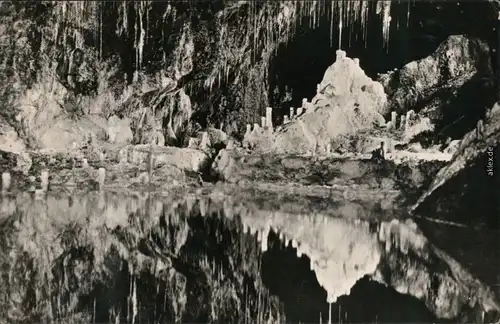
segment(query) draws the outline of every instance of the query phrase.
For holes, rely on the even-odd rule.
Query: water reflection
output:
[[[339,321],[343,322],[402,321],[468,320],[473,316],[494,316],[500,307],[494,293],[442,251],[432,245],[413,221],[385,208],[375,199],[339,199],[311,197],[274,196],[264,192],[225,189],[197,193],[179,192],[161,196],[149,193],[93,192],[56,192],[42,197],[24,193],[3,197],[0,210],[1,286],[6,287],[0,294],[3,316],[10,321],[65,321],[128,323],[190,322],[258,323]],[[368,309],[360,313],[360,305]]]

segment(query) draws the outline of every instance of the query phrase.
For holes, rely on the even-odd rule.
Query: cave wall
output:
[[[0,22],[4,31],[2,47],[2,75],[5,79],[2,88],[8,123],[23,128],[15,117],[24,109],[15,101],[36,83],[48,84],[58,81],[65,89],[61,104],[65,110],[74,110],[81,115],[89,113],[88,104],[82,103],[82,97],[98,97],[110,92],[111,99],[106,98],[104,108],[97,112],[109,117],[117,110],[123,110],[123,102],[119,99],[131,84],[134,91],[148,83],[154,83],[159,74],[177,82],[177,86],[184,89],[190,97],[194,111],[193,120],[204,126],[225,124],[230,125],[229,132],[240,130],[248,119],[256,119],[268,104],[267,93],[267,61],[274,47],[285,39],[295,13],[290,10],[290,17],[274,19],[283,9],[278,6],[262,3],[245,4],[219,1],[155,2],[150,1],[138,2],[34,2],[2,2]],[[80,49],[86,68],[85,72],[72,70],[76,48]],[[68,109],[68,106],[78,106],[74,109]]]
[[[257,120],[269,102],[269,63],[276,55],[278,45],[288,42],[300,29],[305,17],[311,17],[316,21],[341,14],[346,25],[352,21],[362,20],[365,27],[368,17],[382,15],[385,23],[388,18],[385,2],[378,2],[376,11],[367,12],[367,2],[362,1],[347,5],[337,1],[264,3],[258,2],[214,1],[158,2],[148,1],[86,2],[82,1],[68,2],[46,1],[5,2],[1,4],[0,23],[4,32],[2,38],[2,75],[5,79],[2,88],[7,122],[16,128],[22,136],[35,142],[39,134],[23,134],[48,120],[37,120],[26,106],[32,105],[41,110],[33,100],[19,99],[29,89],[36,88],[36,95],[42,96],[54,106],[49,114],[52,118],[68,112],[74,115],[101,114],[106,118],[123,109],[125,95],[141,95],[140,89],[146,87],[161,87],[158,78],[168,78],[175,81],[178,88],[183,88],[191,99],[193,115],[188,116],[189,121],[219,127],[222,123],[229,133],[244,129],[245,122]],[[168,106],[161,114],[168,115]],[[317,24],[307,27],[312,30]],[[186,127],[184,122],[178,127]]]

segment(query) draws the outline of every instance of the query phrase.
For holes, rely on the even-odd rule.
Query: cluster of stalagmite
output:
[[[399,116],[399,126],[398,123],[398,117],[397,112],[393,111],[391,113],[391,120],[386,124],[386,128],[389,129],[398,129],[404,131],[408,130],[412,125],[416,117],[415,113],[412,109],[405,114]]]
[[[36,197],[41,197],[47,193],[49,188],[49,170],[45,168],[41,170],[39,178],[40,178],[40,188],[34,190],[35,192]],[[1,188],[2,195],[6,195],[8,193],[12,186],[12,176],[10,172],[6,171],[2,173]]]
[[[244,137],[246,137],[253,132],[259,132],[264,130],[268,133],[273,133],[275,129],[273,121],[273,107],[266,107],[266,116],[261,116],[260,125],[257,123],[250,124],[246,124],[246,129]],[[302,106],[297,108],[291,107],[289,109],[289,114],[283,116],[283,120],[282,124],[285,125],[301,116],[308,111],[306,110],[312,107],[311,103],[307,101],[307,98],[304,98],[302,102]]]
[[[381,97],[381,104],[383,104],[383,98],[385,94],[379,92],[384,91],[377,88],[378,84],[367,77],[360,67],[360,60],[357,58],[351,59],[346,57],[346,52],[341,50],[336,50],[336,62],[328,69],[322,82],[317,85],[317,95],[309,102],[307,98],[303,98],[301,106],[297,108],[289,107],[289,113],[283,116],[282,124],[276,127],[277,132],[274,132],[275,128],[273,124],[273,108],[270,107],[266,108],[266,115],[261,117],[261,124],[247,124],[243,142],[261,142],[267,138],[269,142],[273,136],[279,136],[282,125],[289,125],[293,127],[299,127],[292,122],[304,116],[303,121],[307,123],[306,119],[310,119],[309,116],[323,107],[328,106],[329,100],[350,96],[360,96],[353,88],[361,87],[363,89],[373,88],[375,90],[361,90],[375,93],[376,98]],[[391,114],[391,120],[386,123],[383,121],[387,130],[399,130],[406,131],[410,125],[410,121],[414,120],[415,115],[413,111],[409,111],[404,115],[399,116],[394,110]],[[330,154],[332,150],[332,145],[327,141],[321,149],[313,147],[314,155],[317,151]],[[351,80],[343,80],[346,79],[337,77],[342,71],[346,71],[354,75]],[[346,122],[353,118],[358,118],[355,112]],[[342,120],[338,120],[337,124],[343,124]],[[258,147],[259,143],[252,146]],[[256,137],[260,137],[257,141]]]

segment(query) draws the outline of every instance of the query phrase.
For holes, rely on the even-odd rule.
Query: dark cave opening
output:
[[[384,73],[401,67],[407,63],[423,58],[433,53],[448,36],[463,34],[481,38],[490,46],[490,54],[494,71],[496,70],[496,57],[497,37],[495,29],[497,22],[497,14],[489,2],[421,2],[411,3],[404,1],[391,4],[391,15],[392,19],[388,47],[383,47],[382,19],[376,12],[375,3],[371,4],[365,39],[360,23],[352,24],[343,27],[342,40],[342,49],[346,51],[348,57],[360,59],[360,64],[368,76],[375,79],[379,73]],[[309,27],[309,22],[305,20],[303,24],[297,27],[297,33],[288,44],[281,45],[271,63],[269,73],[269,86],[271,106],[277,108],[278,119],[288,112],[289,107],[300,107],[303,98],[311,99],[316,94],[316,85],[322,80],[325,70],[335,61],[335,52],[338,48],[338,21],[334,21],[333,41],[330,41],[330,19],[325,15],[319,20],[319,27],[313,29]],[[291,98],[286,96],[287,89],[291,94]],[[479,21],[477,17],[483,17]]]
[[[279,238],[277,233],[271,231],[268,239],[269,249],[262,255],[262,266],[261,270],[263,282],[273,295],[278,296],[284,307],[288,322],[295,323],[318,323],[321,315],[323,322],[328,322],[329,306],[326,301],[327,293],[319,284],[314,273],[310,268],[310,259],[303,254],[299,259],[296,254],[296,249],[290,246],[285,247]],[[399,294],[393,289],[364,277],[355,284],[349,296],[341,296],[336,303],[331,306],[332,322],[355,323],[371,323],[375,322],[398,323],[411,323],[437,322],[437,318],[429,311],[423,303],[410,296]]]

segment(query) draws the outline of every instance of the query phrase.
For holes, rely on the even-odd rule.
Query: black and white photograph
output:
[[[102,0],[98,1],[0,0],[0,324],[313,324],[388,323],[435,324],[500,324],[500,0]]]

